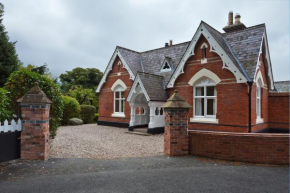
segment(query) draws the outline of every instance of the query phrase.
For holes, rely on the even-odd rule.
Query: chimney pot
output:
[[[168,47],[169,46],[168,43],[165,43],[165,47]]]
[[[233,25],[233,11],[230,11],[228,15],[228,26]]]
[[[237,24],[241,23],[240,20],[241,17],[239,13],[236,13],[235,18],[235,24]]]
[[[170,40],[169,45],[170,46],[174,45],[173,44],[173,40]]]

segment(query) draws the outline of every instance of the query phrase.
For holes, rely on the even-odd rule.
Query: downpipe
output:
[[[249,103],[249,107],[248,105],[249,110],[248,114],[249,113],[248,121],[249,119],[248,126],[249,124],[248,129],[248,133],[251,133],[252,128],[250,127],[252,127],[252,123],[250,122],[252,122],[251,117],[252,112],[251,107],[251,100],[252,88],[253,82],[249,82],[249,80],[247,83],[249,87],[248,97]]]

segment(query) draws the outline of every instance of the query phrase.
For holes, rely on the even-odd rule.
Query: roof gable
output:
[[[189,45],[178,66],[172,76],[167,86],[168,88],[172,88],[174,85],[175,80],[177,79],[179,75],[184,73],[184,66],[187,60],[190,56],[195,55],[194,50],[195,46],[201,35],[202,35],[206,38],[210,45],[210,52],[214,52],[218,54],[221,58],[223,62],[223,68],[227,69],[233,73],[236,78],[237,83],[243,83],[248,81],[247,76],[242,67],[235,58],[232,53],[230,49],[224,39],[222,35],[217,31],[204,22],[202,21],[199,26]]]

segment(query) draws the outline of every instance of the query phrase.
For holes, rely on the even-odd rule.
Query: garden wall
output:
[[[289,164],[289,134],[278,134],[256,133],[244,133],[222,132],[200,131],[188,131],[189,139],[189,154],[231,161],[236,161],[256,163],[269,164],[274,164],[285,165]]]

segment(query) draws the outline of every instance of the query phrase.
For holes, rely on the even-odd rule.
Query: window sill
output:
[[[218,119],[214,118],[201,118],[197,117],[199,118],[190,118],[190,122],[194,122],[209,123],[218,124]]]
[[[207,63],[207,58],[203,58],[205,59],[201,59],[201,64]]]
[[[115,117],[125,117],[125,114],[123,113],[114,113],[110,116]]]
[[[263,123],[264,122],[263,118],[257,118],[256,120],[256,124]]]

